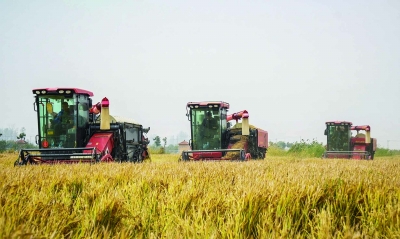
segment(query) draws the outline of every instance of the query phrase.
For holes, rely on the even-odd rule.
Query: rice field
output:
[[[13,167],[17,154],[0,154],[0,238],[400,238],[400,156],[377,158],[373,161],[327,160],[316,158],[299,158],[292,156],[267,156],[266,160],[242,162],[178,162],[178,155],[152,155],[152,162],[140,164],[119,163],[88,165],[89,164]]]

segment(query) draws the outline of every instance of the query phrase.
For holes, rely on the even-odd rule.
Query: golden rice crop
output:
[[[59,165],[48,166],[44,165],[12,167],[17,154],[0,154],[0,238],[138,238],[318,238],[348,238],[353,237],[400,238],[400,157],[378,158],[372,161],[305,159],[266,156],[265,160],[238,162],[223,161],[219,162],[177,162],[179,155],[152,155],[152,162],[139,164],[126,163]]]

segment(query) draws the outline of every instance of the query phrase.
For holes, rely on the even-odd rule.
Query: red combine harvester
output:
[[[327,158],[336,158],[359,159],[373,159],[376,150],[377,142],[376,138],[371,138],[370,134],[371,128],[369,125],[359,126],[352,126],[352,123],[347,121],[331,121],[326,123],[325,135],[327,135],[327,150],[322,157]],[[352,132],[356,132],[354,136],[352,136]],[[360,133],[359,131],[363,131],[365,133]]]
[[[92,105],[92,99],[93,93],[89,91],[76,88],[43,88],[32,90],[35,96],[34,109],[37,113],[38,125],[38,133],[35,143],[39,145],[39,149],[22,149],[19,154],[19,158],[14,165],[39,164],[74,163],[88,162],[90,163],[101,162],[140,162],[149,157],[147,146],[149,142],[145,135],[151,128],[144,128],[139,124],[129,119],[109,115],[109,102],[107,98],[103,98],[102,102]]]
[[[186,107],[187,111],[187,116],[191,126],[191,138],[189,142],[191,150],[186,151],[182,151],[181,160],[185,161],[192,160],[246,160],[251,158],[258,159],[264,159],[268,148],[268,132],[250,125],[249,124],[249,115],[246,110],[236,113],[228,115],[229,103],[218,101],[210,101],[206,102],[189,102]],[[232,127],[229,121],[235,120],[236,124]],[[239,124],[238,120],[243,120]]]

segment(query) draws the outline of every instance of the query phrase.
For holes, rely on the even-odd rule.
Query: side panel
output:
[[[88,142],[86,147],[89,148],[95,147],[98,153],[105,154],[111,154],[112,150],[113,150],[114,144],[112,139],[113,133],[111,132],[103,132],[105,133],[100,132],[93,134],[93,135]]]
[[[365,157],[365,153],[357,153],[360,152],[365,152],[367,149],[367,145],[365,144],[357,144],[355,145],[354,146],[352,156],[353,159],[364,159]]]
[[[375,138],[370,139],[372,140],[373,146],[373,151],[375,152],[377,148],[377,139]]]
[[[261,129],[258,129],[258,147],[264,148],[268,148],[268,132]]]
[[[193,160],[219,160],[223,157],[223,153],[221,152],[196,152],[194,153],[193,154]]]

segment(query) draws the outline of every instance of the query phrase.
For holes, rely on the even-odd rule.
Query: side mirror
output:
[[[325,129],[324,134],[325,135],[327,135],[327,129]]]
[[[148,128],[143,128],[143,132],[146,133],[148,133],[150,129],[150,127],[146,127]]]

